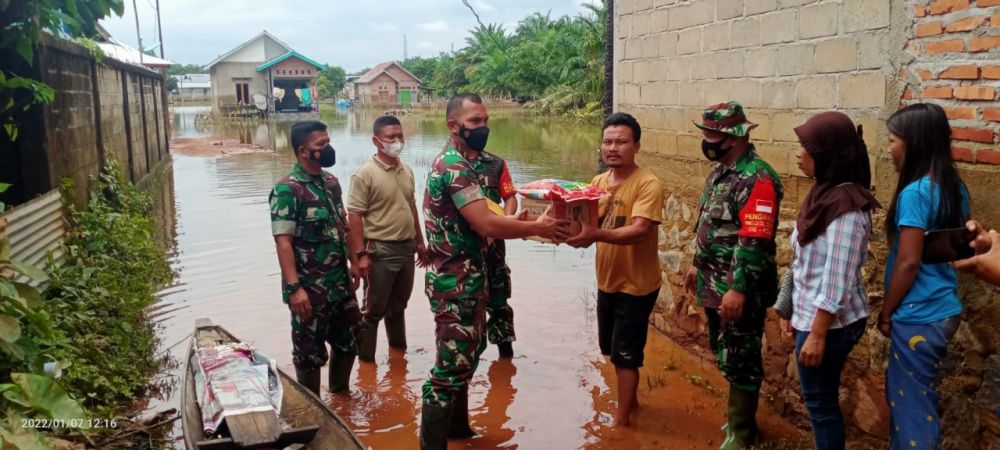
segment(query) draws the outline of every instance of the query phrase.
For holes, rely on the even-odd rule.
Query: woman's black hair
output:
[[[939,191],[940,197],[936,217],[929,221],[931,229],[953,228],[963,226],[965,219],[962,208],[963,194],[966,188],[958,173],[951,151],[951,129],[944,110],[936,104],[917,103],[896,111],[888,120],[887,125],[889,131],[904,143],[904,154],[896,188],[886,221],[886,231],[891,241],[899,232],[896,222],[899,195],[906,186],[928,175],[933,185],[937,185],[939,189],[932,189],[932,202]]]

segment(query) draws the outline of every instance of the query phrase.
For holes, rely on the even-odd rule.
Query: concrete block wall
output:
[[[64,179],[72,180],[75,189],[77,207],[85,204],[90,185],[109,158],[116,158],[135,183],[139,182],[167,156],[167,135],[161,91],[162,75],[144,68],[130,65],[109,58],[99,61],[82,46],[45,35],[36,55],[37,76],[56,92],[52,103],[32,107],[23,121],[21,136],[11,147],[10,161],[20,161],[18,171],[0,173],[0,182],[20,183],[17,197],[5,199],[12,207],[59,187]],[[139,89],[140,80],[145,87],[144,92]],[[147,161],[147,147],[151,156]]]
[[[655,327],[709,359],[703,313],[681,288],[682,274],[690,265],[699,196],[711,166],[700,153],[701,133],[693,124],[705,106],[732,99],[744,103],[749,119],[761,125],[751,134],[759,153],[781,174],[785,190],[778,240],[778,261],[784,270],[792,260],[788,240],[798,208],[812,184],[795,167],[795,153],[799,147],[793,128],[818,111],[841,110],[863,126],[872,161],[877,196],[887,205],[894,192],[896,175],[886,153],[887,132],[883,123],[895,110],[911,101],[934,101],[946,106],[956,135],[954,150],[963,178],[970,187],[974,217],[1000,228],[1000,205],[993,199],[1000,186],[1000,167],[996,161],[998,127],[996,66],[1000,60],[1000,0],[617,0],[615,6],[615,109],[635,114],[644,128],[639,163],[660,176],[668,195],[660,235],[660,252],[665,284],[653,319]],[[981,443],[1000,442],[1000,420],[993,411],[1000,403],[1000,332],[1000,300],[996,289],[963,277],[959,289],[966,307],[965,320],[952,346],[943,393],[945,448],[987,448]],[[887,341],[872,328],[852,354],[844,377],[842,402],[853,448],[882,447],[888,430],[888,410],[883,391]],[[765,335],[766,394],[773,406],[805,428],[809,426],[800,397],[791,342],[781,334],[773,317]],[[883,232],[877,230],[865,276],[875,315],[880,307],[886,245]],[[875,216],[881,227],[883,212]]]
[[[150,166],[148,160],[149,150],[147,146],[146,132],[143,127],[145,119],[143,112],[143,100],[141,96],[142,90],[140,84],[142,80],[137,76],[129,74],[127,85],[127,108],[130,119],[131,128],[130,132],[131,140],[131,157],[130,168],[133,182],[139,179],[148,171]]]
[[[111,67],[102,65],[97,67],[98,77],[99,100],[101,108],[101,123],[102,139],[106,157],[115,157],[127,171],[128,168],[129,150],[126,130],[125,115],[123,104],[124,99],[122,78],[127,75],[123,72]]]
[[[44,148],[61,149],[48,154],[49,167],[48,174],[50,186],[58,187],[62,178],[69,178],[77,186],[83,188],[83,193],[77,190],[78,201],[82,202],[90,179],[96,175],[99,167],[99,150],[94,127],[96,121],[91,63],[63,47],[47,47],[40,53],[42,81],[49,85],[56,93],[54,100],[42,109],[42,119],[45,126],[44,135]]]

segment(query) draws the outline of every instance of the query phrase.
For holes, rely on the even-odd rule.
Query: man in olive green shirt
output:
[[[362,330],[359,345],[359,360],[367,362],[374,361],[379,322],[384,318],[389,347],[406,349],[404,312],[412,290],[415,270],[414,254],[416,253],[422,267],[426,259],[426,251],[414,199],[414,178],[411,168],[399,159],[405,140],[401,125],[397,117],[383,116],[374,121],[372,141],[377,150],[376,155],[359,168],[352,178],[347,207],[350,230],[350,249],[359,262],[352,270],[365,281]]]

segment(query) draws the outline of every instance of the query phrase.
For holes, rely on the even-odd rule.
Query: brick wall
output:
[[[952,122],[955,141],[953,152],[957,160],[985,164],[1000,164],[1000,152],[997,147],[997,131],[1000,126],[1000,108],[996,102],[1000,83],[1000,59],[997,52],[1000,46],[1000,1],[981,0],[975,3],[968,0],[940,0],[914,4],[910,13],[915,21],[914,37],[905,50],[915,58],[900,71],[900,81],[906,84],[901,103],[934,102],[943,106]]]
[[[667,190],[666,219],[660,231],[660,254],[666,281],[653,321],[656,327],[710,359],[705,342],[706,327],[702,312],[681,288],[681,275],[690,265],[698,198],[710,167],[700,152],[700,131],[692,124],[705,106],[728,100],[742,101],[750,120],[761,125],[751,134],[759,153],[781,173],[785,189],[779,235],[779,264],[786,268],[791,259],[788,241],[797,208],[812,185],[795,168],[795,151],[800,147],[792,129],[814,114],[826,110],[841,110],[863,126],[872,159],[876,193],[886,205],[894,190],[896,175],[885,153],[887,137],[884,122],[899,106],[912,101],[934,101],[948,108],[955,134],[955,151],[963,178],[970,187],[974,216],[1000,228],[1000,205],[993,199],[1000,186],[997,135],[1000,119],[996,97],[1000,82],[1000,0],[618,0],[615,6],[615,109],[636,115],[644,129],[639,163],[657,173]],[[966,305],[965,321],[953,343],[943,395],[946,448],[977,448],[980,434],[997,439],[1000,422],[992,412],[1000,403],[1000,325],[1000,306],[996,290],[963,277],[960,292]],[[882,447],[888,428],[888,410],[882,394],[887,342],[871,329],[849,359],[844,379],[843,406],[855,448]],[[790,343],[771,320],[765,338],[766,393],[773,407],[805,428],[808,424],[798,390]],[[877,231],[865,277],[876,313],[881,301],[881,280],[886,248],[883,233]]]

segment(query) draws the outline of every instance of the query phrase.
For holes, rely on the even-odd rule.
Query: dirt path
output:
[[[259,153],[269,153],[273,151],[259,145],[242,143],[238,140],[213,137],[200,137],[198,138],[172,138],[169,145],[171,153],[177,155],[201,157],[216,157],[236,154]]]

